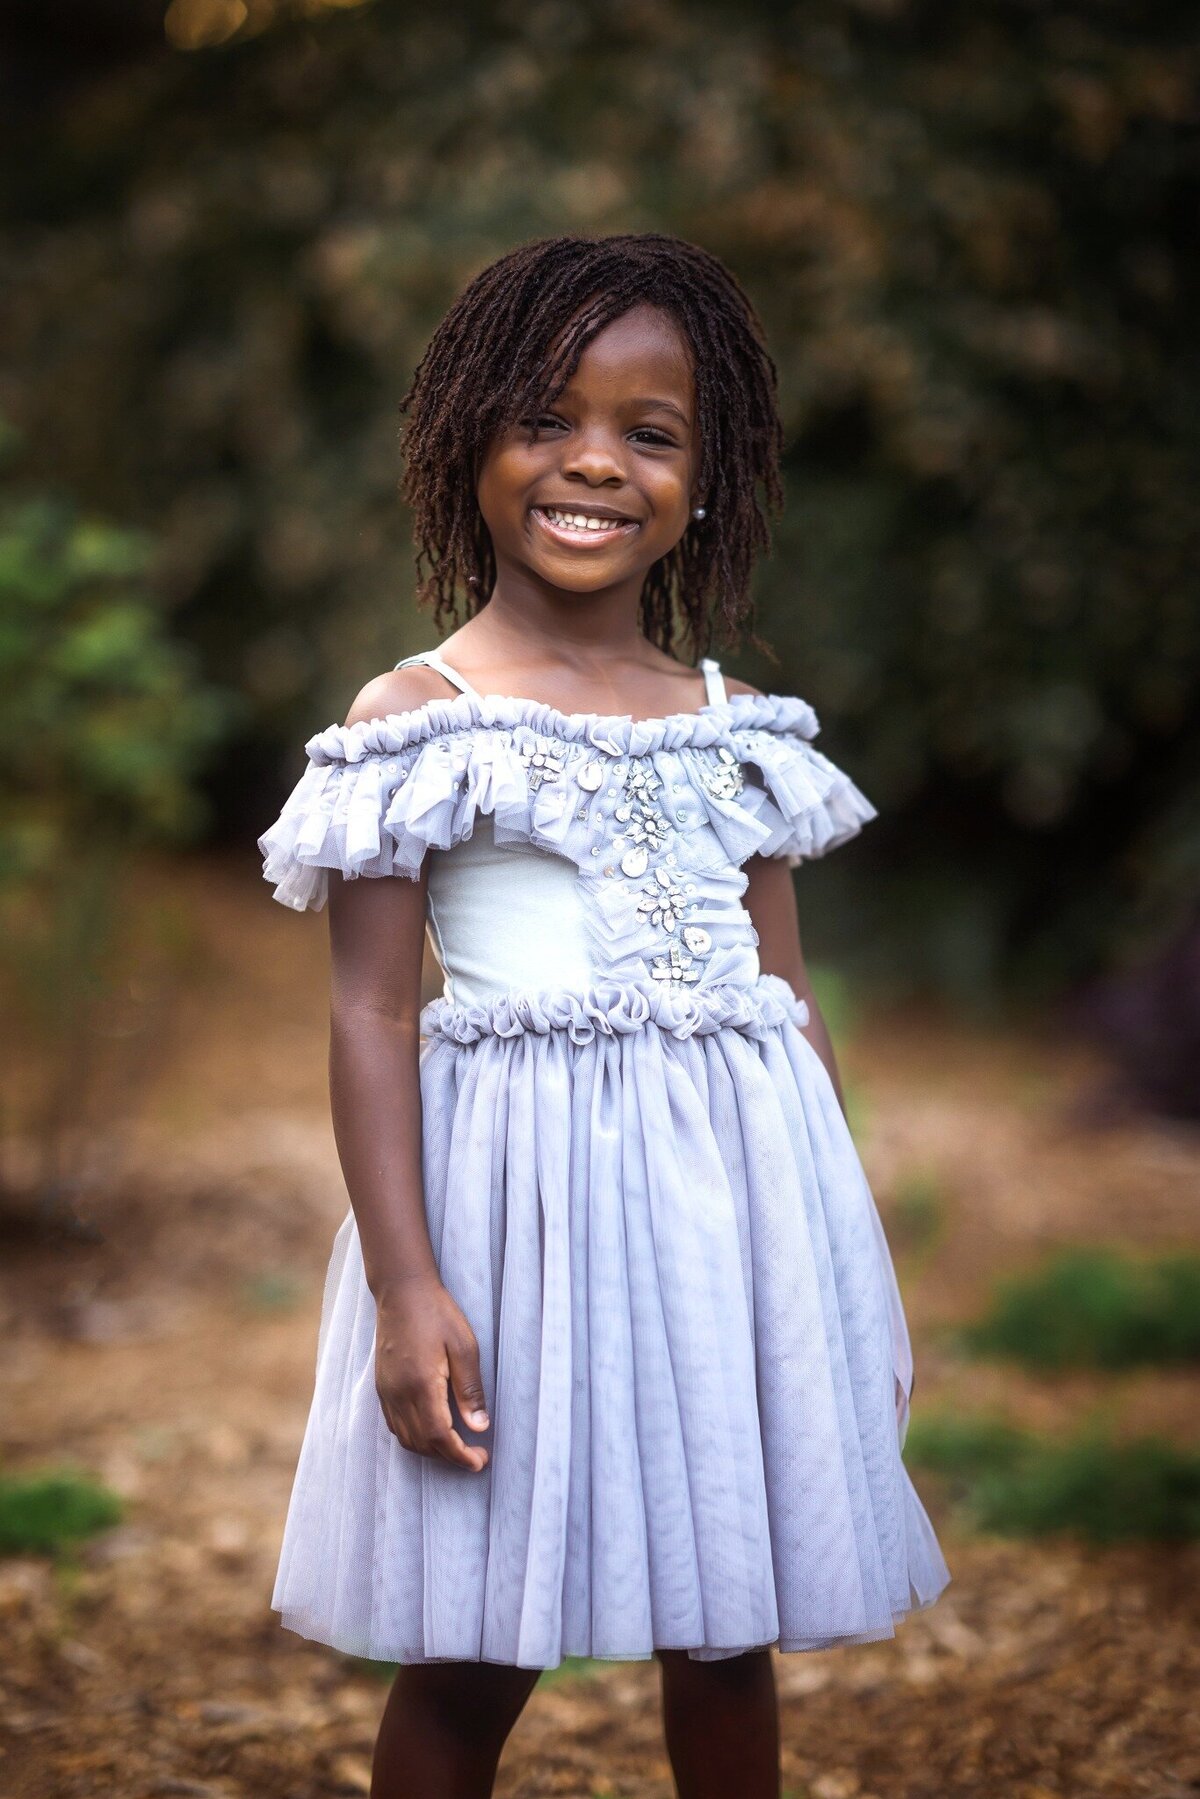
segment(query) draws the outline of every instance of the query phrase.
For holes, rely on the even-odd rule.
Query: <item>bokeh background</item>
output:
[[[473,1],[436,8],[387,0],[9,0],[0,94],[0,711],[8,770],[0,795],[0,978],[11,1027],[0,1118],[4,1434],[0,1439],[0,1608],[19,1648],[0,1727],[12,1792],[363,1792],[382,1672],[285,1638],[267,1608],[273,1554],[306,1405],[321,1268],[344,1203],[324,1100],[324,923],[270,906],[253,847],[301,770],[303,741],[343,715],[364,680],[436,637],[414,602],[409,524],[399,499],[398,402],[430,331],[467,278],[518,241],[562,231],[674,230],[723,256],[753,295],[781,372],[788,506],[756,585],[758,649],[719,650],[732,673],[815,704],[825,749],[852,772],[882,814],[858,844],[798,873],[803,928],[847,1067],[854,1124],[896,1254],[918,1351],[910,1462],[953,1549],[954,1589],[895,1644],[781,1664],[793,1795],[1187,1793],[1200,1778],[1200,1752],[1176,1699],[1194,1673],[1200,1462],[1193,1370],[1200,1353],[1200,553],[1200,111],[1193,9],[1018,1]],[[647,1669],[584,1666],[542,1684],[504,1763],[504,1792],[669,1793]]]

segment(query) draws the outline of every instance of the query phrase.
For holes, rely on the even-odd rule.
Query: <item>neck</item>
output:
[[[536,643],[546,662],[587,672],[601,660],[643,660],[647,644],[639,619],[642,578],[588,594],[555,588],[521,572],[501,568],[489,598],[463,631],[486,647],[489,655],[528,662],[531,644]]]

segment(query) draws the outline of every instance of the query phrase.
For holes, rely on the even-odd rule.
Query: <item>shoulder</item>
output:
[[[445,680],[435,670],[416,664],[388,671],[375,677],[363,686],[352,703],[344,722],[345,726],[411,711],[435,699],[455,698]]]
[[[742,680],[729,676],[724,676],[726,695],[736,694],[760,697],[766,697],[761,690]]]

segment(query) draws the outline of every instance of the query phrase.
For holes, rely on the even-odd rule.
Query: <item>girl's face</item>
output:
[[[485,455],[477,484],[478,504],[492,540],[499,578],[525,575],[555,589],[588,594],[628,583],[636,595],[650,566],[672,550],[688,527],[700,450],[690,349],[679,327],[659,309],[641,303],[603,328],[588,344],[567,387],[538,419],[535,440],[519,424],[496,440]]]

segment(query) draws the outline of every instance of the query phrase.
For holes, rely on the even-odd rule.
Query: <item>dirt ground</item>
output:
[[[196,1799],[321,1799],[368,1792],[372,1737],[387,1688],[378,1671],[286,1633],[268,1607],[277,1547],[310,1393],[323,1268],[346,1202],[329,1126],[325,1084],[325,922],[273,906],[253,864],[197,863],[169,874],[198,931],[175,1024],[87,1215],[101,1238],[93,1244],[11,1235],[0,1246],[0,1458],[9,1472],[70,1463],[94,1473],[125,1499],[125,1519],[61,1568],[37,1556],[0,1562],[0,1793],[7,1799],[194,1795]],[[954,1576],[940,1603],[881,1644],[778,1657],[786,1792],[796,1799],[1037,1799],[1131,1795],[1175,1799],[1200,1791],[1200,1552],[969,1539],[945,1515],[933,1482],[917,1477]],[[1040,1379],[954,1359],[944,1327],[975,1311],[992,1276],[1069,1241],[1176,1247],[1190,1240],[1200,1179],[1200,1135],[1145,1120],[1090,1123],[1099,1072],[1084,1054],[1047,1038],[978,1032],[908,1015],[863,1021],[841,1055],[854,1095],[859,1141],[897,1257],[918,1366],[914,1409],[1005,1407],[1017,1421],[1051,1431],[1100,1415],[1122,1430],[1196,1439],[1196,1391],[1189,1377],[1156,1373]],[[503,1756],[498,1794],[665,1799],[674,1792],[662,1743],[655,1663],[565,1668],[542,1679]],[[901,1196],[915,1182],[936,1193],[945,1221],[933,1245],[908,1244]]]

